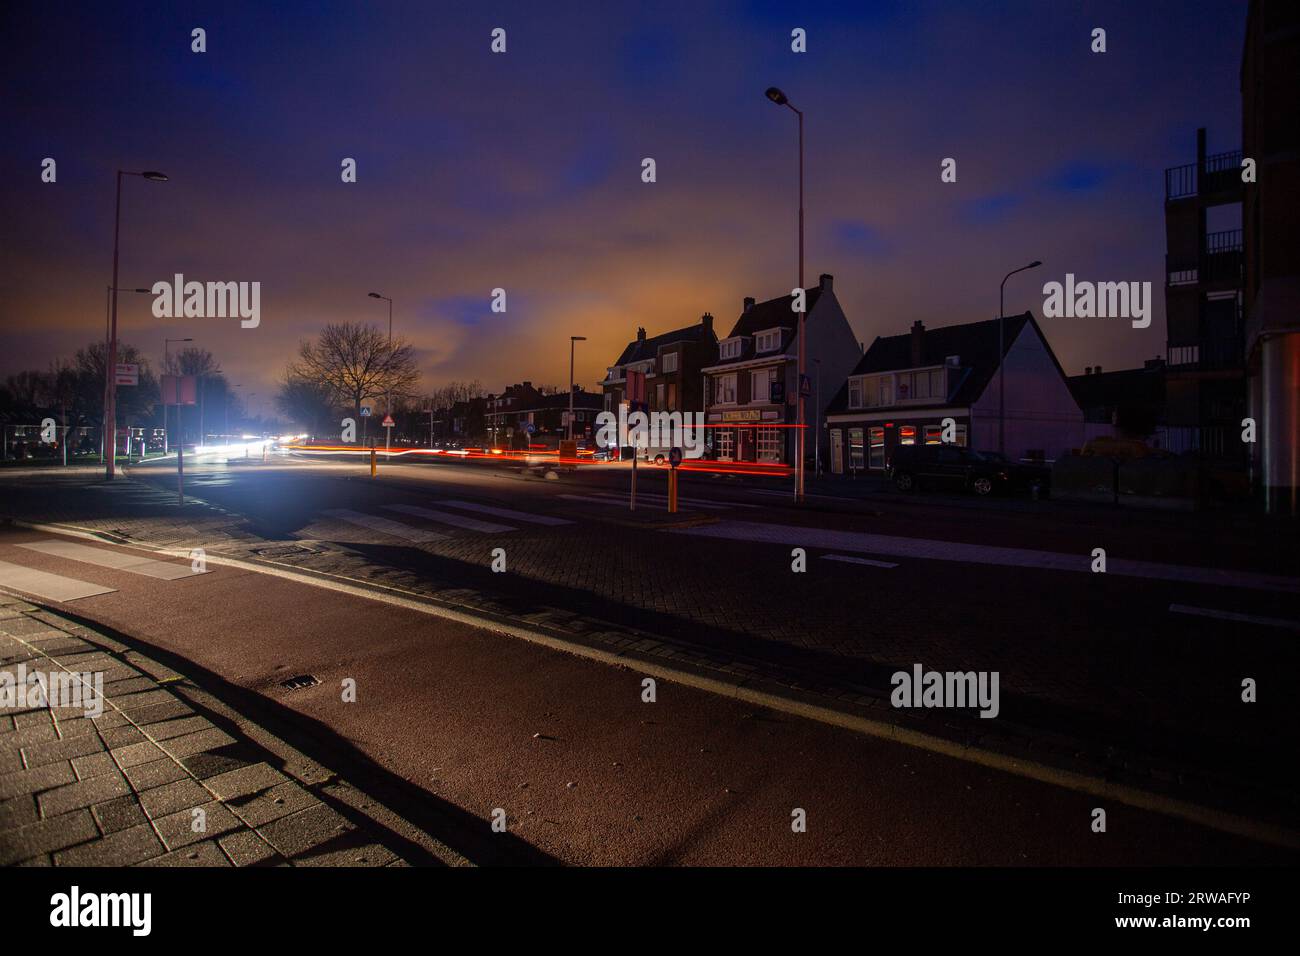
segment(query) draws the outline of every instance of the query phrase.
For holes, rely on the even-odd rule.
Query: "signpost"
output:
[[[115,385],[120,386],[137,386],[139,383],[139,363],[117,363],[115,367]]]
[[[669,481],[668,509],[669,513],[676,513],[678,509],[678,469],[682,460],[682,451],[680,447],[674,446],[669,453],[669,462],[670,466]]]
[[[178,407],[177,418],[178,426],[181,430],[177,444],[178,458],[178,496],[179,504],[184,505],[183,468],[183,429],[181,425],[180,406],[197,404],[196,376],[190,375],[166,375],[162,376],[160,385],[161,397],[164,406],[174,405]]]
[[[644,410],[646,406],[646,372],[629,370],[626,374],[626,397],[630,412]],[[636,486],[638,455],[637,444],[633,433],[628,436],[632,446],[632,473],[630,491],[630,510],[635,512],[636,498]]]
[[[390,456],[391,444],[391,429],[395,423],[391,415],[386,413],[382,422],[383,427],[386,429],[386,457]]]

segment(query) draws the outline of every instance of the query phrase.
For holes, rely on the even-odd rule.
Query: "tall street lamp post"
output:
[[[165,338],[164,374],[170,374],[169,349],[170,344],[174,342],[192,342],[193,338]],[[164,453],[169,453],[169,435],[167,430],[168,422],[168,405],[166,393],[163,397],[164,411]],[[182,428],[179,421],[181,413],[178,406],[178,429]],[[181,436],[183,443],[183,432]]]
[[[155,171],[131,172],[118,169],[116,180],[116,196],[112,282],[110,287],[113,291],[110,295],[111,305],[109,350],[106,362],[105,415],[106,478],[110,480],[116,477],[116,375],[117,353],[117,299],[119,256],[120,218],[122,181],[124,175],[140,176],[150,182],[165,182],[169,179],[165,174]]]
[[[105,340],[105,350],[104,354],[106,379],[105,384],[105,397],[106,399],[110,375],[107,363],[112,338],[111,329],[111,320],[114,289],[112,285],[106,285]],[[101,465],[105,463],[106,430],[101,429]],[[116,290],[145,294],[151,294],[153,290],[142,288]]]
[[[585,336],[570,336],[571,351],[570,362],[569,401],[567,439],[572,441],[574,429],[574,365],[575,345],[577,341],[587,341]]]
[[[801,503],[804,499],[805,446],[805,399],[803,395],[803,384],[806,369],[805,310],[799,313],[797,328],[798,378],[796,386],[798,394],[797,403],[797,426],[795,477],[795,501]],[[798,215],[799,235],[799,288],[804,290],[804,155],[803,112],[793,106],[786,95],[778,88],[772,87],[767,89],[765,94],[770,101],[779,106],[786,106],[796,114],[798,119],[799,169],[799,211]]]
[[[999,410],[998,449],[1000,454],[1005,455],[1005,367],[1004,344],[1004,293],[1006,281],[1013,275],[1042,265],[1041,260],[1035,260],[1028,264],[1013,270],[1003,277],[1000,287],[1000,300],[998,324],[998,361],[999,393]]]
[[[392,299],[376,292],[370,292],[367,297],[386,301],[388,305],[388,342],[390,354],[389,361],[391,361],[392,327],[392,309],[393,303]],[[390,454],[390,448],[391,428],[386,428],[386,456]],[[387,391],[386,396],[386,416],[391,414],[391,391]]]

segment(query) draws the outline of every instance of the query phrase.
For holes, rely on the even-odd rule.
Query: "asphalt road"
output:
[[[1098,798],[732,701],[661,680],[656,703],[643,703],[640,672],[599,664],[421,612],[226,566],[166,583],[14,546],[46,535],[11,530],[0,541],[0,560],[118,588],[70,603],[69,608],[177,657],[297,718],[337,750],[370,759],[470,829],[503,807],[511,834],[543,857],[572,863],[1103,864],[1271,862],[1290,858],[1282,851],[1118,804],[1108,806],[1108,833],[1090,832],[1090,812]],[[683,482],[685,528],[663,531],[662,472],[642,470],[643,506],[634,517],[617,500],[629,476],[613,468],[552,482],[485,465],[384,465],[377,483],[355,461],[202,466],[189,472],[190,492],[246,516],[265,537],[332,541],[375,566],[390,562],[465,577],[471,585],[534,592],[579,611],[635,606],[703,635],[700,607],[688,614],[663,597],[694,591],[740,639],[849,669],[867,657],[1004,670],[1004,711],[1029,698],[1016,684],[1033,684],[1039,700],[1078,716],[1080,687],[1120,714],[1119,732],[1193,737],[1243,718],[1235,686],[1242,669],[1265,675],[1272,703],[1246,712],[1247,733],[1284,741],[1295,731],[1280,683],[1294,681],[1294,632],[1272,625],[1169,614],[1172,600],[1222,606],[1283,620],[1294,615],[1294,593],[1275,587],[1228,587],[1119,575],[1102,576],[896,555],[890,569],[812,559],[817,574],[791,576],[786,545],[687,536],[688,532],[756,524],[788,531],[870,533],[908,542],[940,540],[1069,553],[1105,531],[1112,556],[1241,570],[1268,581],[1284,570],[1285,542],[1228,543],[1207,517],[1138,516],[1117,527],[1113,516],[1024,501],[976,506],[957,498],[848,503],[814,499],[815,510],[789,508],[772,484],[692,476]],[[845,594],[852,609],[873,608],[871,627],[847,628],[822,613]],[[511,574],[495,576],[486,567],[498,543],[510,556]],[[793,604],[791,629],[751,627]],[[289,692],[278,681],[311,673],[321,684]],[[340,681],[357,680],[357,703],[340,700]],[[169,487],[170,475],[137,468],[134,475]],[[808,832],[791,832],[794,809],[807,811]],[[392,506],[430,509],[432,518]]]
[[[191,662],[298,715],[304,724],[328,726],[340,740],[427,793],[429,802],[460,809],[489,832],[493,808],[505,809],[509,833],[549,859],[578,864],[861,864],[867,865],[1257,863],[1292,859],[1283,851],[1121,805],[1109,805],[1107,833],[1092,833],[1089,824],[1097,798],[738,703],[661,680],[654,703],[642,702],[642,676],[436,617],[255,572],[222,567],[168,581],[19,547],[58,539],[48,534],[11,529],[0,535],[0,560],[117,589],[69,603],[67,608]],[[301,673],[319,678],[317,686],[287,691],[278,682]],[[806,810],[807,833],[792,832],[792,811]],[[357,702],[342,702],[343,679],[356,680]],[[133,552],[94,543],[97,551]]]

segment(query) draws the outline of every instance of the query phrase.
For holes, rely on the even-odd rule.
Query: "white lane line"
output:
[[[885,562],[845,555],[833,554],[824,554],[819,557],[826,560],[863,565],[882,568],[894,568],[898,566],[896,563]]]
[[[18,544],[18,547],[75,561],[165,580],[174,580],[206,572],[192,570],[191,566],[169,562],[63,541]]]
[[[488,522],[444,511],[440,511],[412,505],[400,505],[385,505],[386,509],[424,518],[429,520],[467,529],[487,533],[496,533],[519,530],[511,526]]]
[[[112,593],[116,590],[76,579],[33,569],[0,560],[0,585],[34,596],[60,602],[67,602],[99,594]]]
[[[1169,611],[1173,613],[1192,615],[1237,622],[1248,623],[1300,631],[1300,621],[1265,617],[1215,609],[1202,608],[1177,604],[1170,604]]]
[[[571,520],[547,516],[526,513],[508,509],[455,500],[438,502],[442,506],[483,513],[499,517],[548,526],[555,526],[571,524]]]
[[[1091,573],[1091,556],[1089,552],[1068,553],[893,536],[870,533],[729,520],[707,526],[667,529],[666,533],[683,534],[732,540],[809,547],[830,551],[843,551],[966,563]],[[1108,561],[1107,575],[1158,579],[1207,585],[1300,593],[1300,578],[1236,570],[1183,566],[1111,557]]]
[[[447,535],[423,529],[415,528],[382,517],[364,514],[346,509],[331,509],[321,512],[325,515],[356,525],[414,542],[419,543],[446,539]]]

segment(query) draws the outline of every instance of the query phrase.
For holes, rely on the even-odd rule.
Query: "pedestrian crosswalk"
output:
[[[51,541],[49,542],[21,543],[18,547],[71,560],[167,580],[174,580],[206,571],[195,571],[188,565],[156,560],[141,555],[103,549],[66,541]]]
[[[629,494],[608,494],[604,493],[576,494],[559,494],[558,498],[566,500],[629,508]],[[731,501],[724,502],[710,499],[702,499],[678,496],[679,507],[685,508],[711,510],[729,510],[735,508],[754,508],[760,506],[750,503]],[[668,500],[667,495],[656,492],[637,492],[637,500],[658,506],[666,507]]]
[[[435,541],[445,539],[446,535],[379,516],[366,514],[348,509],[328,509],[322,512],[326,516],[337,519],[349,524],[380,532],[416,543]]]
[[[35,541],[18,542],[6,556],[14,557],[16,561],[0,561],[0,587],[38,599],[59,602],[69,602],[99,595],[115,593],[118,589],[107,584],[83,578],[81,573],[63,574],[41,567],[31,567],[17,562],[23,552],[87,566],[85,573],[90,577],[95,577],[94,568],[142,576],[167,582],[207,573],[206,569],[194,566],[191,562],[159,560],[138,551],[119,550],[107,545],[95,546],[62,539],[44,539]]]
[[[39,598],[61,602],[71,601],[100,594],[112,593],[117,589],[102,586],[82,580],[6,562],[0,560],[0,586]]]

